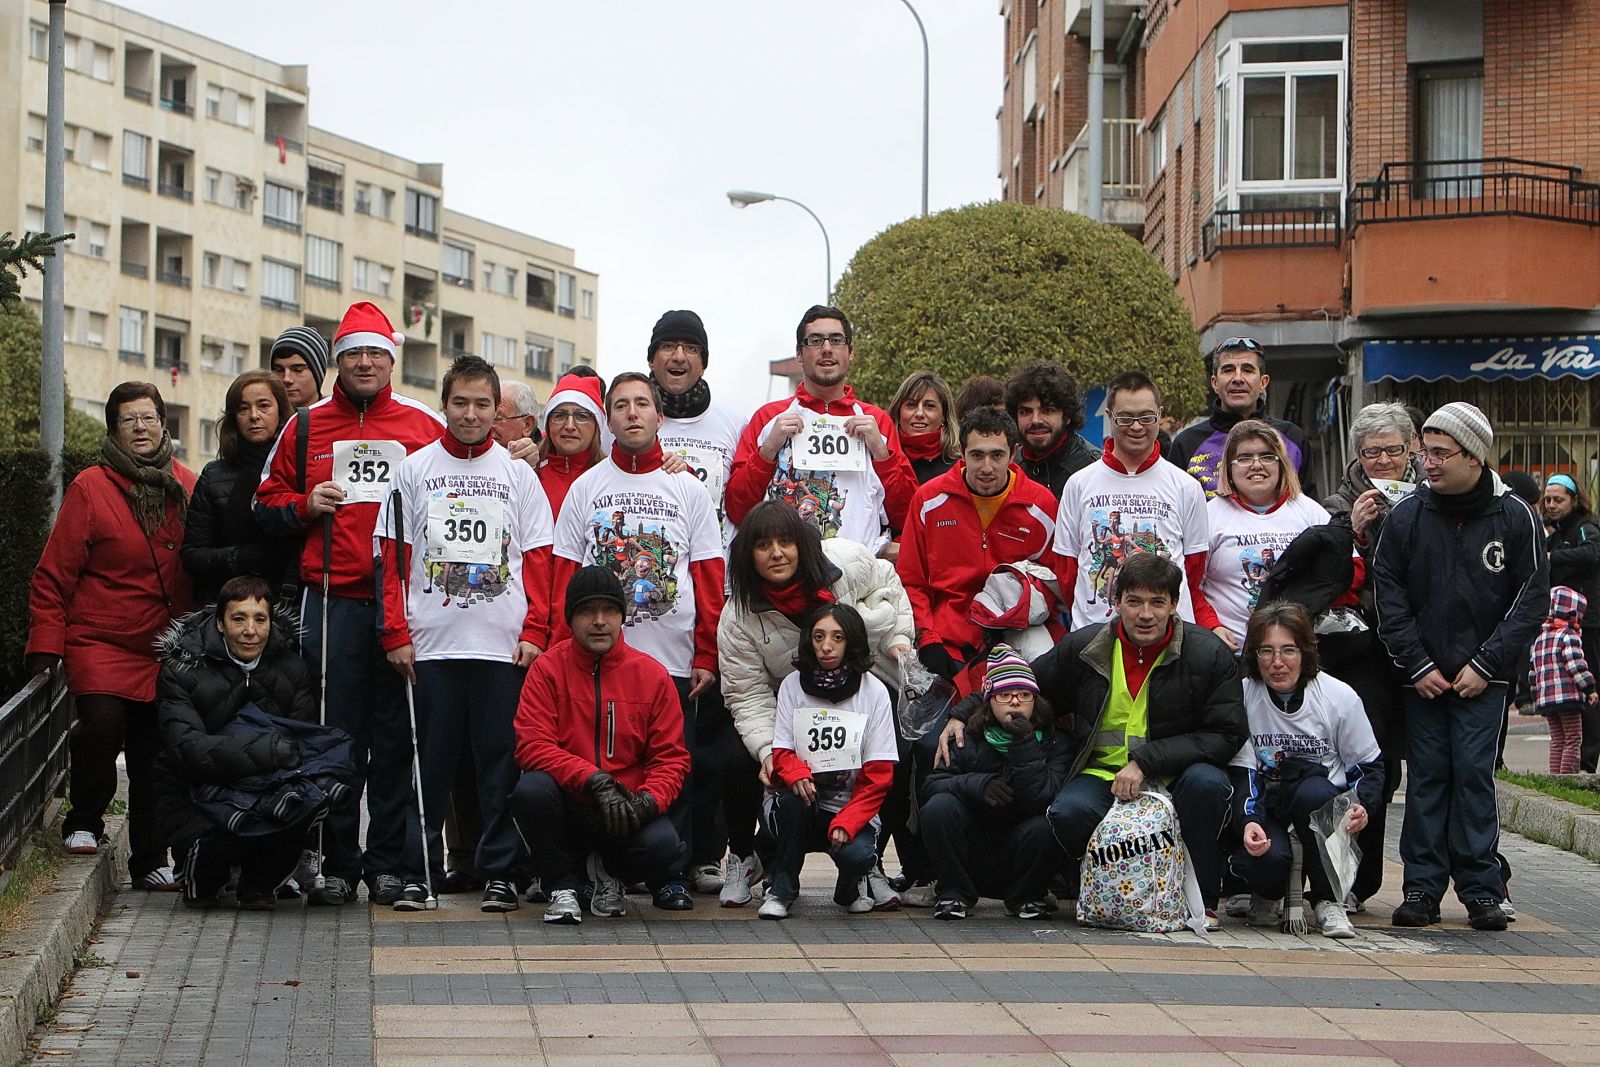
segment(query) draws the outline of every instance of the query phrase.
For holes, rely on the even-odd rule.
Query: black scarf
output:
[[[652,372],[650,377],[661,393],[663,413],[667,418],[678,419],[696,418],[707,411],[711,402],[711,394],[708,383],[703,377],[686,392],[680,395],[674,395],[666,390]]]
[[[1486,464],[1481,471],[1480,477],[1473,487],[1465,492],[1457,494],[1449,494],[1433,491],[1441,511],[1455,519],[1462,520],[1482,512],[1494,494],[1494,479],[1491,471]]]
[[[836,704],[849,699],[858,692],[863,674],[842,666],[831,670],[809,670],[802,668],[799,672],[801,688],[807,695]]]

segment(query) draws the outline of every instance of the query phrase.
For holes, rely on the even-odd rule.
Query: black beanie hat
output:
[[[602,599],[611,601],[621,610],[627,610],[621,583],[609,570],[603,567],[591,565],[578,569],[569,581],[565,595],[564,618],[569,625],[578,607],[589,600]]]
[[[653,329],[647,353],[647,364],[652,362],[658,345],[664,341],[678,341],[700,345],[704,366],[709,364],[709,350],[706,332],[702,320],[695,312],[688,310],[672,310],[664,313],[658,320]]]

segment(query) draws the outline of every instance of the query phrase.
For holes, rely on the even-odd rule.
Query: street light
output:
[[[831,306],[832,302],[831,277],[831,246],[826,229],[821,220],[809,207],[794,199],[769,193],[745,190],[730,190],[726,195],[735,208],[742,209],[754,204],[775,201],[790,203],[800,208],[814,219],[822,233],[825,249],[825,285],[826,303]]]
[[[930,101],[930,61],[928,40],[924,24],[910,0],[901,0],[914,17],[921,37],[924,60],[923,83],[922,181],[921,186],[921,213],[924,217],[928,214]]]

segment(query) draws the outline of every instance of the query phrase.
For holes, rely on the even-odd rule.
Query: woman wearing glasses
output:
[[[1350,438],[1354,455],[1338,488],[1324,503],[1331,514],[1348,516],[1358,549],[1365,555],[1375,541],[1390,506],[1423,480],[1413,420],[1403,405],[1391,402],[1369,404],[1359,411],[1351,425]],[[1364,598],[1364,606],[1370,609],[1370,598]]]
[[[558,517],[568,491],[575,480],[603,457],[601,437],[603,382],[594,372],[581,373],[576,369],[561,377],[547,402],[544,439],[541,445],[537,473],[554,515]]]
[[[157,387],[147,382],[125,382],[113,389],[105,405],[107,432],[98,463],[82,472],[66,490],[58,516],[31,582],[27,668],[33,673],[64,662],[77,719],[70,743],[70,811],[62,824],[66,849],[72,853],[95,854],[103,827],[103,815],[117,788],[116,757],[125,748],[129,782],[130,874],[136,888],[177,889],[166,846],[154,821],[152,765],[161,745],[156,718],[157,636],[192,604],[189,582],[181,563],[187,507],[196,476],[173,458],[173,443],[165,428],[165,406]]]

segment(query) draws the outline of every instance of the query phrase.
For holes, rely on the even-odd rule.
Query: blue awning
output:
[[[1451,379],[1456,381],[1571,377],[1584,378],[1600,377],[1600,335],[1559,335],[1462,340],[1379,340],[1362,343],[1364,381],[1421,379],[1426,380]]]

